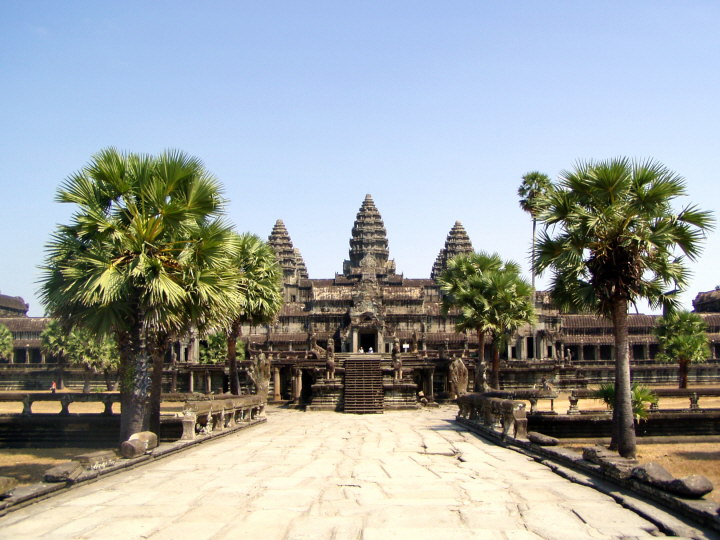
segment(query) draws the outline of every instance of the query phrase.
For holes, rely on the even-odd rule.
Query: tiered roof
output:
[[[431,279],[436,280],[442,272],[447,268],[448,261],[459,254],[472,253],[473,249],[471,242],[467,233],[462,224],[457,220],[447,236],[444,248],[441,249],[436,259],[431,272]]]
[[[357,276],[366,273],[368,269],[373,268],[376,275],[395,274],[395,262],[389,259],[389,253],[387,236],[383,221],[370,194],[367,194],[357,215],[352,231],[350,242],[349,260],[344,261],[343,271],[346,276]]]
[[[298,248],[294,248],[295,257],[296,261],[297,274],[300,279],[309,279],[308,271],[303,258]]]
[[[269,245],[274,249],[278,262],[283,270],[284,278],[308,278],[307,269],[299,250],[294,247],[284,223],[281,219],[277,219],[268,240]]]

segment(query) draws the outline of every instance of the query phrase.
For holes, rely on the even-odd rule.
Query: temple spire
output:
[[[303,259],[298,249],[294,247],[284,223],[281,219],[277,219],[268,240],[269,245],[274,249],[278,262],[283,270],[283,274],[284,280],[300,278],[307,278],[307,270]]]
[[[440,250],[432,269],[431,278],[435,280],[447,267],[448,261],[457,255],[467,253],[473,253],[473,248],[471,242],[467,233],[462,224],[457,220],[447,236],[444,248]]]
[[[350,242],[349,260],[344,261],[343,271],[346,276],[358,276],[370,273],[377,275],[395,274],[395,262],[389,259],[388,241],[385,228],[381,217],[370,194],[367,194],[358,212],[352,231]]]

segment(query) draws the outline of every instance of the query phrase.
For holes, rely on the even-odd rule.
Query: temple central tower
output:
[[[358,277],[372,275],[378,277],[395,274],[395,262],[389,259],[388,241],[385,226],[370,194],[367,194],[358,212],[352,231],[350,242],[349,260],[344,261],[343,272],[346,277]]]

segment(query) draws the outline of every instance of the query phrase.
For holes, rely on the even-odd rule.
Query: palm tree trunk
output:
[[[109,369],[105,367],[103,371],[104,375],[105,381],[107,391],[113,391],[115,388],[115,384],[113,380],[112,381],[112,376]]]
[[[147,412],[148,398],[150,382],[148,366],[149,360],[147,352],[144,324],[144,314],[140,310],[137,314],[130,338],[127,357],[124,368],[121,391],[123,395],[121,415],[121,441],[127,440],[132,434],[146,430],[148,417]]]
[[[612,317],[615,339],[616,356],[615,371],[615,402],[613,418],[614,424],[613,430],[616,435],[617,449],[621,456],[634,459],[636,451],[636,441],[632,403],[629,352],[627,300],[623,298],[615,298],[612,307]]]
[[[227,343],[228,351],[227,355],[229,366],[230,390],[233,395],[240,395],[240,389],[237,359],[237,341],[240,334],[240,324],[234,321],[228,333]]]
[[[485,350],[484,352],[485,344],[485,332],[479,328],[477,330],[478,346],[478,357],[476,367],[475,382],[476,391],[483,392],[487,391],[485,379]]]
[[[162,397],[162,382],[164,362],[164,355],[165,349],[158,345],[154,346],[151,354],[153,367],[151,378],[150,404],[149,411],[149,430],[153,432],[159,436],[160,430],[160,413]]]
[[[532,236],[531,259],[531,283],[533,290],[533,296],[535,289],[535,278],[536,274],[535,269],[535,256],[536,252],[535,248],[536,242],[536,220],[534,217],[532,220]]]
[[[64,371],[65,359],[63,354],[58,357],[58,363],[56,377],[57,381],[56,385],[59,390],[65,390],[64,375]]]
[[[83,393],[85,394],[90,393],[90,378],[91,370],[90,368],[86,366],[84,370],[84,376]]]
[[[492,388],[498,390],[500,389],[499,377],[500,363],[500,358],[499,360],[500,353],[499,346],[499,338],[495,335],[493,337],[492,352],[493,350],[492,367]]]
[[[686,389],[688,383],[689,361],[680,358],[679,363],[679,389]]]

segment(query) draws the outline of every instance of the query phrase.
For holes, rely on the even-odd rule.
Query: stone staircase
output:
[[[384,410],[384,398],[381,367],[381,356],[368,354],[352,354],[344,357],[345,376],[344,387],[344,412],[359,414],[382,414]]]

